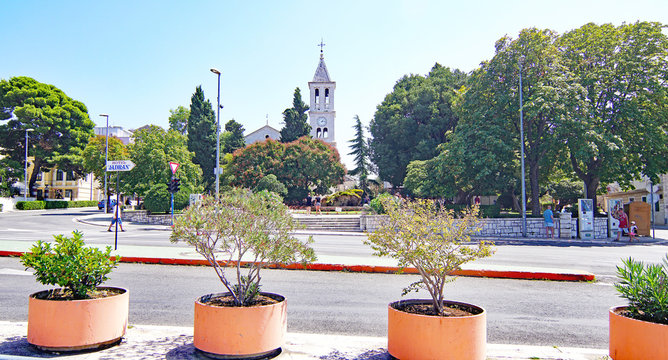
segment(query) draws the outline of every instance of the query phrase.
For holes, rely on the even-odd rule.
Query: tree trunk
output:
[[[600,184],[600,180],[598,177],[588,176],[584,180],[585,186],[587,190],[587,199],[592,199],[593,203],[594,209],[597,209],[597,190]],[[596,214],[597,210],[595,210]]]
[[[540,216],[541,214],[540,198],[539,177],[539,170],[538,161],[529,161],[529,176],[531,191],[531,210],[533,216]]]
[[[27,196],[31,197],[32,196],[32,192],[31,192],[37,180],[37,177],[40,172],[41,167],[42,163],[41,159],[37,158],[35,158],[33,162],[33,169],[29,179],[28,188],[26,191]]]

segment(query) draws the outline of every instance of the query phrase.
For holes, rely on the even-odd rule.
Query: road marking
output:
[[[1,269],[0,270],[0,275],[16,275],[31,276],[34,274],[32,273],[27,271],[21,270],[11,269],[7,268],[3,268]]]
[[[18,229],[8,228],[6,229],[0,229],[0,231],[20,232],[31,232],[35,230],[25,229]]]

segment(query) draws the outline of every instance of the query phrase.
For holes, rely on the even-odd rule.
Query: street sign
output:
[[[175,175],[178,168],[179,167],[179,163],[173,162],[169,162],[169,165],[172,172]]]
[[[135,166],[135,164],[130,160],[117,160],[115,161],[107,161],[106,166],[107,171],[128,171],[132,170]]]

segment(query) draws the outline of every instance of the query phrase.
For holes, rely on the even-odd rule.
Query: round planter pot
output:
[[[50,351],[74,351],[101,348],[119,341],[125,333],[128,322],[129,300],[129,293],[126,289],[111,287],[101,287],[97,289],[107,289],[116,290],[119,294],[103,298],[76,300],[47,300],[35,298],[49,290],[32,294],[29,298],[28,331],[28,342],[40,349]]]
[[[243,358],[248,359],[263,357],[280,354],[284,336],[287,330],[287,303],[284,297],[276,294],[266,293],[261,294],[272,298],[280,302],[271,305],[247,307],[225,307],[208,305],[202,302],[202,298],[224,296],[225,293],[207,295],[200,298],[195,302],[194,319],[194,347],[206,355],[214,358],[233,359]]]
[[[461,317],[445,317],[414,314],[398,310],[394,307],[400,304],[431,304],[431,300],[404,300],[390,303],[388,307],[388,352],[394,357],[402,360],[435,359],[443,360],[450,359],[475,360],[484,360],[486,355],[486,312],[480,307],[464,303],[445,301],[445,304],[461,305],[478,310],[479,314]]]
[[[625,305],[618,307],[614,307],[609,310],[609,354],[612,359],[617,360],[648,359],[668,359],[668,325],[655,323],[634,319],[618,314],[618,312],[626,309]]]

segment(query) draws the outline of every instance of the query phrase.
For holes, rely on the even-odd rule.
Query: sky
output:
[[[216,106],[217,76],[208,69],[215,67],[221,71],[221,127],[231,118],[244,125],[246,135],[267,123],[277,129],[282,128],[282,111],[291,106],[295,88],[300,87],[304,101],[308,104],[308,82],[312,80],[319,60],[321,38],[324,42],[324,57],[331,79],[336,82],[335,99],[337,148],[348,169],[354,168],[348,142],[354,137],[353,116],[357,115],[367,127],[377,107],[401,77],[408,74],[426,75],[435,63],[469,72],[494,56],[494,43],[503,36],[517,37],[520,30],[531,27],[551,29],[561,34],[590,22],[619,24],[654,20],[668,25],[668,0],[604,1],[595,0],[527,1],[520,0],[432,1],[421,0],[317,1],[168,1],[74,1],[0,0],[0,79],[27,76],[58,87],[69,96],[86,104],[91,118],[98,126],[106,126],[101,113],[109,114],[109,125],[133,129],[150,123],[168,128],[169,111],[180,106],[188,107],[196,86],[201,85],[205,95]]]

